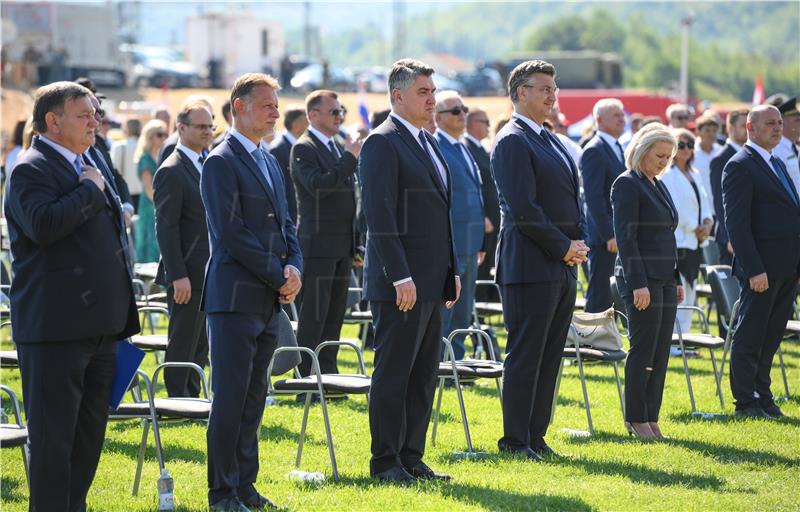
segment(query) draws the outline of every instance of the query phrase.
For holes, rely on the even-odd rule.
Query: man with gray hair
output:
[[[435,120],[438,127],[435,136],[449,169],[452,186],[452,199],[453,239],[459,264],[457,270],[462,286],[462,293],[458,303],[451,309],[443,309],[443,325],[442,336],[447,337],[453,330],[469,328],[472,323],[473,308],[478,266],[482,263],[486,255],[485,248],[485,219],[480,171],[462,139],[466,125],[466,115],[469,110],[458,93],[454,91],[443,91],[436,94]],[[453,347],[456,359],[463,359],[465,353],[464,336],[458,336],[453,341]]]
[[[772,151],[781,141],[783,121],[778,108],[763,104],[751,110],[747,118],[748,141],[724,166],[722,185],[725,223],[734,253],[733,272],[741,284],[739,319],[732,339],[730,366],[730,385],[736,404],[735,415],[750,418],[772,418],[785,416],[774,401],[770,388],[770,373],[774,356],[782,341],[787,322],[792,317],[800,272],[800,198],[784,164]]]
[[[360,153],[359,174],[368,232],[365,264],[364,295],[370,302],[375,321],[375,360],[369,408],[372,458],[370,464],[370,474],[379,481],[408,484],[417,479],[450,479],[448,475],[436,473],[422,461],[434,395],[442,326],[441,304],[451,309],[458,299],[460,288],[450,215],[452,182],[446,161],[433,137],[425,132],[424,125],[432,120],[435,108],[433,69],[418,60],[404,59],[394,63],[389,73],[388,86],[392,111],[388,119],[375,129],[366,140]]]
[[[624,153],[618,140],[625,128],[626,120],[622,102],[614,98],[600,99],[594,106],[593,115],[597,129],[594,136],[586,145],[580,161],[586,207],[587,238],[590,249],[589,258],[589,278],[585,311],[590,312],[601,312],[613,306],[610,283],[617,251],[613,225],[610,193],[613,182],[625,169]]]
[[[691,109],[685,104],[676,103],[668,106],[665,112],[668,124],[672,128],[688,128],[689,123],[691,120]]]
[[[577,265],[585,261],[589,249],[583,241],[583,218],[579,195],[578,169],[561,142],[542,126],[556,103],[558,91],[555,80],[556,70],[552,64],[537,59],[519,64],[510,74],[508,87],[514,110],[512,118],[497,135],[491,157],[492,172],[499,192],[502,220],[497,258],[496,282],[500,285],[505,323],[508,333],[504,371],[503,408],[504,434],[498,443],[499,449],[537,461],[557,455],[544,440],[550,419],[557,376],[576,298]]]

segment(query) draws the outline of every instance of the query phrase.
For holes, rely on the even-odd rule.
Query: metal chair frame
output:
[[[24,431],[27,439],[27,429],[21,414],[19,401],[15,392],[8,386],[0,384],[0,390],[4,392],[9,396],[17,427]],[[27,441],[20,446],[22,454],[23,464],[27,483],[30,484],[29,479],[30,478],[29,471],[30,449]]]

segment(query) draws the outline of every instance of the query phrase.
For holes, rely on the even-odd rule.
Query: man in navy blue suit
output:
[[[618,99],[606,98],[598,101],[593,108],[593,114],[597,127],[596,133],[584,148],[580,164],[583,181],[586,206],[586,217],[588,244],[591,250],[589,254],[589,278],[585,311],[590,312],[600,312],[612,307],[612,298],[610,290],[610,279],[613,273],[617,250],[614,234],[610,196],[611,186],[619,174],[625,170],[624,153],[618,140],[625,128],[626,119],[622,104]]]
[[[266,370],[277,343],[279,307],[293,301],[301,287],[302,258],[293,223],[288,212],[282,170],[260,140],[272,131],[279,116],[276,80],[268,75],[249,73],[237,78],[231,92],[233,123],[229,136],[205,160],[200,184],[202,200],[206,209],[211,255],[206,271],[202,303],[207,316],[214,396],[208,429],[208,455],[209,503],[212,510],[235,511],[274,507],[254,486],[258,471],[258,438],[266,395]]]
[[[515,112],[495,140],[491,161],[492,171],[499,193],[502,218],[496,268],[496,280],[501,288],[504,316],[508,337],[505,362],[503,400],[504,434],[497,444],[501,451],[516,453],[536,461],[556,455],[544,439],[550,419],[556,381],[576,297],[577,265],[586,260],[589,249],[584,242],[582,209],[580,204],[577,168],[565,147],[542,125],[556,102],[557,91],[554,65],[534,59],[520,64],[510,74],[508,88]]]
[[[365,266],[365,298],[370,302],[375,321],[375,360],[369,409],[372,453],[369,473],[380,481],[408,484],[417,479],[450,479],[448,475],[435,472],[422,461],[435,388],[441,335],[441,303],[451,307],[457,301],[460,287],[450,219],[451,183],[446,162],[433,138],[421,128],[433,119],[435,86],[431,77],[433,69],[416,60],[404,59],[393,64],[388,80],[392,113],[365,141],[359,157],[359,174],[368,232]]]
[[[443,91],[436,94],[436,112],[435,119],[438,127],[435,136],[450,171],[452,204],[451,211],[454,241],[459,266],[457,270],[462,286],[461,295],[457,304],[451,309],[443,308],[442,321],[442,336],[447,337],[453,330],[468,328],[472,323],[473,308],[478,267],[485,259],[484,242],[485,218],[480,170],[461,137],[464,132],[466,124],[466,115],[469,111],[456,91]],[[465,353],[464,336],[459,336],[454,341],[454,354],[457,359],[462,359]]]
[[[734,254],[734,273],[741,283],[740,311],[731,346],[730,381],[737,416],[769,418],[785,416],[774,401],[770,388],[770,373],[773,359],[783,337],[787,322],[792,317],[800,269],[800,198],[782,161],[771,153],[781,139],[783,122],[779,110],[770,104],[753,108],[747,118],[748,141],[725,166],[722,185],[725,222]]]
[[[14,278],[10,292],[14,339],[18,350],[30,445],[30,510],[85,511],[87,494],[93,479],[102,449],[112,389],[117,341],[139,332],[139,322],[131,283],[132,275],[120,201],[110,184],[114,178],[91,165],[86,152],[95,140],[95,130],[98,125],[89,89],[71,82],[58,82],[39,88],[33,104],[33,126],[38,135],[16,165],[8,185],[5,208],[13,258]]]

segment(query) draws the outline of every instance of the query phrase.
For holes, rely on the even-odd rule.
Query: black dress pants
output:
[[[186,304],[175,304],[174,299],[174,288],[170,285],[167,290],[168,305],[170,313],[170,319],[168,328],[169,340],[165,356],[165,362],[194,362],[204,369],[208,364],[208,341],[205,322],[205,315],[200,309],[201,289],[192,289],[190,301]],[[165,386],[170,397],[199,397],[201,390],[201,382],[200,377],[195,371],[184,368],[165,368],[164,373]]]
[[[303,300],[299,313],[297,337],[299,346],[315,350],[322,341],[339,340],[346,307],[352,261],[350,256],[338,259],[328,258],[309,258],[304,260],[304,271],[302,291]],[[321,373],[338,373],[337,359],[338,346],[324,348],[319,355]],[[299,368],[302,375],[307,376],[311,374],[311,358],[303,353]]]
[[[441,341],[441,303],[435,302],[416,303],[410,311],[400,312],[395,302],[371,302],[371,310],[374,316],[375,332],[375,359],[369,407],[369,416],[371,436],[371,452],[370,473],[374,475],[399,466],[410,467],[421,461],[424,454],[427,430],[432,410]]]
[[[503,407],[504,434],[498,444],[501,448],[519,449],[530,447],[531,443],[544,437],[549,424],[557,377],[576,299],[576,282],[566,266],[557,281],[502,285],[501,290],[504,316],[508,337],[504,366]]]
[[[207,314],[211,357],[213,398],[207,433],[209,504],[213,504],[224,499],[237,497],[243,501],[252,496],[259,468],[258,439],[267,391],[266,371],[277,344],[279,325],[277,307],[261,315],[246,313],[211,313]]]
[[[631,345],[625,365],[625,403],[626,421],[637,423],[658,422],[669,358],[672,336],[677,310],[677,285],[673,280],[666,282],[648,281],[648,288],[650,295],[650,305],[641,311],[633,306],[633,291],[628,283],[617,275],[617,284],[626,306]]]
[[[22,343],[17,345],[30,447],[30,511],[85,511],[87,495],[95,474],[102,450],[110,402],[115,363],[117,341],[108,335],[60,342]]]
[[[756,406],[765,407],[773,404],[773,396],[770,389],[770,373],[774,356],[780,346],[785,330],[787,322],[791,317],[796,296],[797,278],[769,280],[769,289],[759,294],[750,288],[749,281],[740,279],[741,291],[740,298],[741,302],[736,329],[733,335],[730,353],[730,383],[737,411]]]

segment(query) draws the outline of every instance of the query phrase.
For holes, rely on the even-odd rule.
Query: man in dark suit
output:
[[[731,346],[730,383],[736,406],[736,414],[745,417],[779,417],[784,415],[774,401],[770,388],[770,373],[773,359],[783,337],[787,322],[792,317],[800,271],[800,198],[782,161],[770,153],[781,140],[782,120],[779,110],[769,104],[754,108],[747,116],[748,143],[725,165],[722,184],[725,222],[734,252],[734,273],[741,283],[740,311]]]
[[[168,157],[173,153],[179,141],[179,134],[176,123],[175,129],[164,141],[159,152],[158,166],[162,165],[166,159]],[[184,101],[180,109],[183,110],[190,104],[199,102],[204,104],[212,113],[212,120],[213,118],[213,110],[211,100],[208,96],[201,94],[194,94],[187,97]],[[203,150],[207,156],[208,146]],[[167,126],[169,127],[169,122],[167,122]]]
[[[111,396],[117,341],[140,331],[131,282],[132,276],[119,199],[105,181],[111,179],[89,164],[84,153],[93,143],[97,124],[89,90],[72,82],[57,82],[40,88],[35,95],[33,114],[34,129],[39,134],[15,166],[8,188],[5,207],[15,274],[10,293],[14,340],[18,349],[31,452],[29,481],[31,510],[85,511],[86,498],[100,458]]]
[[[306,99],[306,108],[310,125],[291,150],[291,176],[295,184],[299,205],[298,237],[304,260],[303,299],[299,314],[297,337],[299,345],[314,350],[322,341],[339,339],[344,316],[352,263],[356,245],[354,224],[356,215],[355,174],[362,142],[346,139],[344,147],[334,140],[343,121],[343,110],[334,91],[319,90],[311,93]],[[338,373],[336,347],[330,347],[319,354],[320,368],[323,373]],[[311,359],[304,353],[299,371],[305,376],[312,374]],[[304,394],[297,397],[305,399]]]
[[[223,105],[221,110],[223,117],[226,121],[227,127],[222,133],[213,139],[210,149],[214,150],[213,149],[223,142],[229,133],[232,122],[231,105],[230,100],[226,100],[226,101]]]
[[[207,267],[201,302],[207,317],[214,395],[208,429],[209,503],[213,511],[236,511],[273,506],[254,487],[259,467],[258,438],[266,395],[266,371],[277,342],[280,304],[291,304],[301,287],[302,256],[285,199],[282,171],[260,140],[273,131],[278,117],[277,81],[268,75],[249,73],[237,78],[230,93],[234,120],[229,137],[210,154],[204,164],[200,183],[201,195],[207,214],[211,256]]]
[[[611,307],[613,303],[610,288],[610,279],[613,273],[617,249],[612,219],[612,208],[610,198],[611,186],[619,174],[625,170],[624,153],[618,139],[625,129],[626,119],[622,104],[618,99],[608,98],[599,100],[594,106],[593,115],[597,128],[596,135],[585,145],[580,164],[586,204],[586,218],[589,252],[589,279],[586,297],[585,312],[601,312]]]
[[[563,144],[542,125],[556,101],[555,68],[547,62],[536,60],[521,63],[510,73],[508,90],[516,113],[497,135],[492,152],[492,172],[499,192],[502,220],[495,277],[501,288],[504,317],[508,335],[506,352],[503,397],[504,434],[497,444],[501,451],[521,454],[532,461],[555,455],[544,439],[550,418],[556,380],[575,302],[577,272],[576,265],[585,261],[588,248],[583,241],[583,217],[579,198],[577,169]]]
[[[309,124],[306,114],[306,109],[301,105],[289,105],[284,112],[284,122],[285,132],[270,144],[270,152],[277,160],[284,174],[284,178],[286,185],[286,198],[289,205],[289,211],[293,222],[297,223],[298,213],[298,201],[293,180],[290,173],[290,155],[292,147],[297,143],[297,139],[304,133]]]
[[[451,210],[454,244],[459,265],[457,269],[462,287],[458,303],[451,309],[442,309],[442,336],[447,337],[453,330],[469,328],[472,324],[474,300],[478,266],[482,263],[486,255],[484,230],[485,220],[480,173],[477,165],[461,140],[466,124],[466,116],[468,109],[456,91],[443,91],[436,94],[436,110],[435,119],[438,127],[435,136],[450,172],[452,205]],[[458,336],[453,341],[455,359],[463,359],[465,352],[464,336]]]
[[[489,154],[481,143],[489,134],[490,122],[486,111],[480,108],[472,108],[466,117],[466,129],[465,140],[466,146],[479,168],[480,172],[485,219],[484,237],[484,250],[486,256],[478,269],[478,280],[493,280],[492,268],[494,264],[500,221],[500,212],[497,191],[491,175],[490,160]],[[487,301],[499,300],[489,292],[489,288],[484,287],[476,289],[476,300]]]
[[[720,264],[731,265],[733,257],[733,250],[724,222],[724,213],[722,187],[722,180],[723,170],[728,161],[740,150],[747,140],[746,120],[749,110],[745,109],[740,109],[729,112],[726,120],[728,137],[725,144],[710,162],[710,178],[714,207],[716,214],[715,241],[718,246],[720,255]],[[719,332],[724,337],[723,329]]]
[[[204,159],[202,153],[211,141],[213,133],[211,113],[203,102],[186,105],[176,118],[180,141],[175,150],[157,170],[154,179],[155,228],[161,255],[155,282],[166,287],[170,319],[168,328],[169,340],[165,357],[166,361],[197,363],[202,368],[208,364],[208,344],[205,326],[205,316],[200,310],[200,299],[205,268],[209,255],[206,215],[200,194],[200,178]],[[199,397],[201,390],[201,383],[198,373],[185,368],[166,368],[164,378],[168,394],[173,397]]]
[[[433,119],[435,86],[431,77],[433,69],[416,60],[404,59],[393,64],[388,80],[392,115],[374,130],[364,143],[359,162],[362,198],[368,229],[365,269],[365,298],[370,301],[375,321],[375,360],[369,409],[372,444],[371,475],[378,480],[408,484],[415,479],[450,479],[447,475],[434,472],[422,461],[435,388],[441,332],[441,304],[446,301],[449,308],[457,301],[460,288],[450,220],[450,181],[445,160],[433,138],[421,128]]]

